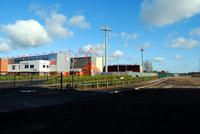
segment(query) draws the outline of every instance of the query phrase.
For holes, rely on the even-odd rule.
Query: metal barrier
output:
[[[158,78],[156,77],[140,77],[134,78],[130,76],[114,76],[110,75],[98,76],[84,76],[86,77],[70,75],[72,76],[64,76],[63,73],[52,75],[45,74],[41,75],[33,73],[19,74],[13,74],[15,73],[4,76],[0,76],[0,89],[3,88],[18,88],[23,87],[30,88],[33,86],[38,86],[51,85],[56,84],[57,88],[64,89],[75,89],[84,90],[94,88],[98,89],[99,88],[107,88],[118,87],[122,87],[126,86],[130,84],[141,82],[154,79]]]

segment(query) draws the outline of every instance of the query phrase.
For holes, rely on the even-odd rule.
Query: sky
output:
[[[41,0],[1,0],[0,9],[0,57],[15,57],[25,55],[32,55],[48,53],[71,50],[77,52],[80,48],[86,51],[91,48],[94,49],[97,55],[104,55],[104,34],[100,29],[105,25],[109,27],[112,31],[108,33],[108,64],[141,64],[141,56],[140,47],[144,48],[144,60],[148,60],[152,62],[154,70],[162,71],[163,70],[175,73],[179,73],[196,71],[200,71],[200,0],[114,0]]]

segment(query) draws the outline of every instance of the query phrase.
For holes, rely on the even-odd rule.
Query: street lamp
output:
[[[144,65],[144,61],[143,57],[144,49],[143,47],[140,47],[141,55],[142,67],[142,73],[144,69],[143,70]]]
[[[106,26],[102,27],[104,28],[101,28],[101,31],[105,32],[104,33],[105,38],[104,36],[105,39],[105,73],[107,73],[107,32],[109,32],[113,31]]]

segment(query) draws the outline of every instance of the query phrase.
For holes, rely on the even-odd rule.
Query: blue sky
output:
[[[153,64],[154,70],[166,70],[172,72],[182,72],[199,71],[199,66],[200,53],[199,49],[200,41],[200,26],[199,22],[200,18],[200,0],[122,0],[48,0],[41,1],[33,0],[20,0],[16,1],[10,0],[1,0],[0,9],[0,57],[7,57],[54,52],[71,49],[76,52],[80,48],[86,50],[91,47],[94,48],[99,55],[103,55],[104,45],[104,36],[100,29],[102,26],[107,25],[113,30],[109,35],[109,45],[108,50],[109,60],[109,64],[117,64],[119,59],[120,64],[141,64],[141,57],[139,49],[141,47],[145,48],[144,57],[145,60],[150,60]]]

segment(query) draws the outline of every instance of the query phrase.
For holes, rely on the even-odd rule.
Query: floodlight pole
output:
[[[105,35],[104,39],[105,37],[105,73],[107,73],[107,32],[111,32],[113,30],[110,29],[106,26],[104,27],[100,30],[104,32],[104,37]]]
[[[199,61],[199,67],[198,71],[200,72],[200,58]]]
[[[144,48],[141,47],[140,49],[141,53],[142,66],[142,72],[144,71],[144,67],[143,69],[144,65],[144,59],[143,58]]]

